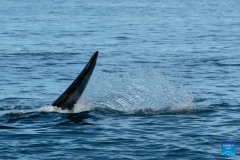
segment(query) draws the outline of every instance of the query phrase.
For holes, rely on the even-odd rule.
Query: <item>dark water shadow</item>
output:
[[[82,111],[84,112],[76,113],[71,113],[66,116],[63,116],[68,119],[70,120],[67,122],[74,122],[74,124],[85,125],[94,125],[92,124],[84,121],[86,120],[86,119],[94,117],[93,115],[90,115],[90,111]]]

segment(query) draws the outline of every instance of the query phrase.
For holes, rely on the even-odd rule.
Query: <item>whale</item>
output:
[[[98,55],[98,51],[96,51],[92,56],[91,58],[85,67],[75,80],[72,83],[60,96],[60,97],[55,100],[52,104],[52,106],[60,108],[63,110],[69,109],[67,110],[72,110],[74,106],[79,99],[83,93],[87,85],[94,70],[97,60]]]

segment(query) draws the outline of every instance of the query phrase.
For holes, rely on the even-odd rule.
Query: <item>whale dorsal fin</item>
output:
[[[56,106],[61,108],[62,109],[69,109],[69,110],[73,108],[73,106],[81,96],[85,89],[91,76],[96,64],[98,53],[98,51],[96,51],[91,58],[88,63],[83,70],[79,75],[67,89],[63,93],[52,105],[52,106]]]

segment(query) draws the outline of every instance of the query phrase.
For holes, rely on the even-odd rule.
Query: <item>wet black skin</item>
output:
[[[80,98],[86,87],[90,78],[95,67],[98,55],[98,51],[96,51],[91,58],[88,63],[83,70],[79,75],[73,82],[65,91],[52,105],[52,106],[56,106],[61,108],[62,109],[66,109],[71,110],[76,102],[77,102],[79,98]]]

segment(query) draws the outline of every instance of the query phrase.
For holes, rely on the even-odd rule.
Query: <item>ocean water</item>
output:
[[[23,0],[19,1],[9,0],[0,2],[0,151],[0,159],[137,159],[240,159],[240,136],[240,91],[239,87],[240,69],[240,1],[234,0],[169,1],[165,0],[156,1],[152,0],[130,1],[109,0],[97,1],[46,0],[38,1]],[[99,57],[93,74],[84,94],[72,110],[63,110],[50,106],[72,82],[82,70],[95,51],[99,51]],[[236,141],[236,156],[221,156],[221,141]]]

